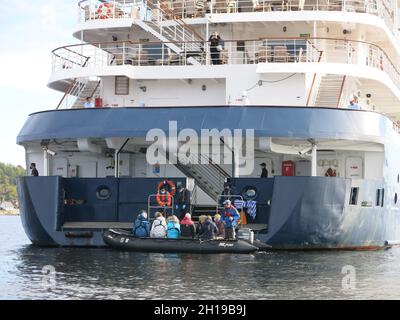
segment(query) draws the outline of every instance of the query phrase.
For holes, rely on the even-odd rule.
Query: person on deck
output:
[[[40,176],[39,175],[39,173],[36,167],[36,164],[35,163],[31,163],[30,166],[31,172],[31,176],[36,177]]]
[[[181,237],[184,238],[188,238],[192,239],[195,237],[196,233],[196,228],[191,216],[189,213],[187,213],[184,218],[181,222]]]
[[[86,100],[86,102],[84,104],[84,108],[87,109],[94,108],[94,103],[93,105],[92,99],[91,97],[87,97]]]
[[[266,166],[266,163],[262,163],[261,166],[262,167],[262,171],[261,178],[268,178],[269,173]]]
[[[353,99],[354,100],[351,100],[349,105],[348,108],[348,109],[355,110],[361,110],[361,106],[358,103],[358,97],[354,96]]]
[[[133,235],[138,238],[145,238],[149,237],[150,233],[149,228],[148,215],[146,211],[141,211],[141,212],[138,216],[134,224],[133,231]]]
[[[237,210],[232,204],[233,203],[229,200],[228,200],[224,202],[225,207],[223,219],[225,227],[225,239],[230,240],[236,239],[236,234],[235,229],[237,225],[237,221],[240,217],[240,215]]]
[[[174,214],[167,219],[167,235],[168,239],[179,239],[181,235],[181,232],[179,220]]]
[[[167,226],[166,221],[162,213],[158,212],[157,212],[155,216],[156,219],[154,220],[150,233],[150,237],[153,238],[161,239],[166,238],[167,234]]]
[[[164,214],[167,215],[167,209],[171,207],[172,203],[172,198],[171,194],[167,191],[165,187],[162,187],[156,198],[157,202],[160,207],[164,208]]]
[[[233,196],[233,194],[231,186],[227,181],[225,184],[224,182],[224,189],[220,197],[220,203],[218,203],[222,206],[226,200],[231,200]]]
[[[220,56],[222,49],[221,42],[222,40],[218,33],[219,32],[215,32],[210,36],[209,40],[210,44],[210,51],[212,63],[214,65],[220,65],[221,63]]]
[[[183,186],[182,182],[178,182],[177,185],[177,189],[178,191],[175,197],[175,208],[179,219],[184,219],[185,215],[190,207],[190,191],[186,188]]]

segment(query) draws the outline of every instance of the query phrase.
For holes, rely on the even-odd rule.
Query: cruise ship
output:
[[[152,220],[156,210],[176,214],[176,203],[160,203],[159,194],[164,186],[172,197],[177,191],[177,185],[182,184],[190,193],[190,205],[186,210],[195,216],[215,214],[220,209],[225,186],[231,200],[246,217],[243,225],[254,230],[256,239],[278,250],[334,249],[359,250],[378,249],[400,242],[400,57],[398,0],[120,0],[110,1],[84,0],[77,3],[76,43],[54,49],[52,53],[52,71],[47,87],[63,93],[63,99],[49,110],[30,114],[17,138],[17,143],[25,148],[27,168],[34,162],[40,177],[26,176],[17,181],[22,223],[31,243],[40,246],[100,247],[105,245],[102,236],[105,230],[114,228],[129,229],[140,211],[147,210]],[[213,133],[213,139],[203,135],[207,131]],[[188,152],[197,149],[212,152]]]

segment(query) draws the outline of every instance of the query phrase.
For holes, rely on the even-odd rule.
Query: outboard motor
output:
[[[254,231],[248,228],[243,228],[239,229],[237,234],[237,238],[248,242],[253,245],[255,237],[254,232]]]

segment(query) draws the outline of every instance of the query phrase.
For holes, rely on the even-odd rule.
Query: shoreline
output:
[[[19,216],[20,214],[21,213],[17,210],[15,211],[0,211],[0,216]]]

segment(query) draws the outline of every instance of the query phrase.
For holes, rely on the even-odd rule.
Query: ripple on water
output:
[[[153,254],[120,252],[104,249],[78,249],[64,248],[47,249],[31,247],[24,233],[18,217],[0,217],[0,299],[197,299],[318,299],[400,299],[400,249],[372,252],[278,252],[249,255],[233,255]],[[342,286],[343,277],[342,268],[347,265],[354,266],[356,274],[355,290],[344,290]],[[49,282],[42,272],[44,266],[53,265],[56,272],[55,283]]]

